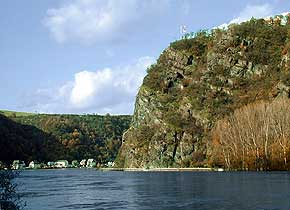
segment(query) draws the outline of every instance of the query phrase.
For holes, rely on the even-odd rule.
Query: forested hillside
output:
[[[118,165],[122,167],[188,167],[203,166],[222,167],[230,169],[257,170],[290,170],[290,143],[289,118],[290,72],[290,15],[286,16],[278,16],[268,19],[255,19],[239,24],[233,24],[225,29],[214,29],[210,31],[201,31],[195,34],[194,38],[184,39],[171,43],[169,47],[163,51],[156,63],[150,67],[137,96],[132,126],[124,135],[123,144],[117,159]]]
[[[63,149],[61,145],[56,141],[55,137],[52,136],[33,126],[27,125],[23,125],[12,120],[0,114],[0,160],[4,162],[9,163],[14,159],[27,160],[41,160],[45,161],[57,159],[57,156],[62,154]]]
[[[10,118],[9,119],[1,115],[2,123],[1,139],[2,144],[0,148],[0,153],[6,156],[1,158],[5,160],[22,159],[26,161],[33,160],[43,161],[61,159],[73,160],[74,159],[78,160],[90,158],[94,158],[98,162],[103,163],[114,160],[121,144],[122,133],[128,128],[131,120],[131,116],[112,116],[108,115],[104,116],[96,115],[58,115],[32,114],[12,112],[1,112]],[[5,144],[11,144],[10,149],[15,155],[12,156],[9,152]],[[52,150],[47,149],[48,146],[51,147],[54,145]],[[25,138],[21,138],[24,134]],[[36,144],[36,140],[40,145]],[[35,151],[31,149],[35,147]],[[17,154],[23,154],[22,156]],[[45,157],[43,154],[47,154]]]

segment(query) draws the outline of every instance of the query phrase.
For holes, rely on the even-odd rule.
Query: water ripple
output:
[[[94,170],[76,170],[47,170],[23,171],[17,181],[21,183],[20,187],[23,197],[27,204],[27,209],[32,210],[77,209],[94,210],[92,209],[107,210],[111,209],[140,210],[148,210],[152,209],[163,210],[226,210],[230,209],[239,210],[283,210],[290,209],[290,173],[283,172],[261,173],[230,173],[226,172],[222,173],[204,172],[166,172],[168,173],[157,172],[153,173],[149,172],[102,172]]]

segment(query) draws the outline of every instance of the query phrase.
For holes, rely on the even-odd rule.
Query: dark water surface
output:
[[[189,209],[202,210],[290,210],[290,173],[284,172],[273,172],[269,173],[263,172],[255,173],[257,172],[104,172],[93,170],[84,170],[72,169],[70,170],[45,170],[23,171],[17,181],[22,192],[27,205],[26,209],[33,210],[78,209],[106,209],[147,210],[151,209],[162,210],[185,210]]]

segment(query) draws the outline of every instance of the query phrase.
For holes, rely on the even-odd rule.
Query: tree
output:
[[[262,101],[250,104],[237,110],[231,115],[228,117],[218,121],[213,133],[213,158],[222,156],[224,166],[229,169],[245,169],[266,170],[277,169],[282,170],[289,169],[290,141],[290,106],[289,99],[285,97],[280,97],[271,102],[266,102]]]
[[[11,181],[19,175],[19,172],[8,170],[1,170],[0,173],[0,209],[5,210],[19,210],[24,208],[24,205],[19,195],[16,190],[17,186],[16,184]]]

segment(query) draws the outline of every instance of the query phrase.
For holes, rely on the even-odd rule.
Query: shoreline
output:
[[[200,167],[194,168],[152,168],[148,169],[144,168],[108,168],[104,167],[106,168],[41,168],[33,169],[29,168],[19,169],[14,169],[0,168],[0,171],[4,170],[23,171],[30,171],[43,170],[41,171],[50,170],[94,170],[104,172],[108,172],[113,171],[118,172],[116,171],[131,172],[290,172],[287,170],[272,170],[266,171],[268,170],[263,171],[249,170],[228,170],[221,168],[205,168],[207,167],[201,168]]]
[[[134,172],[178,172],[195,171],[204,171],[202,172],[208,171],[206,172],[213,171],[224,171],[223,169],[219,168],[218,169],[214,168],[152,168],[148,169],[144,168],[100,168],[97,170],[104,171],[117,171]]]
[[[12,169],[15,170],[27,171],[42,170],[73,170],[77,169],[86,170],[95,170],[105,172],[115,171],[134,172],[221,172],[225,170],[221,168],[210,168],[202,167],[204,168],[199,167],[195,167],[193,168],[148,168],[150,169],[142,168],[43,168],[33,169],[29,168],[19,169]],[[4,169],[0,169],[1,170],[6,170]]]

